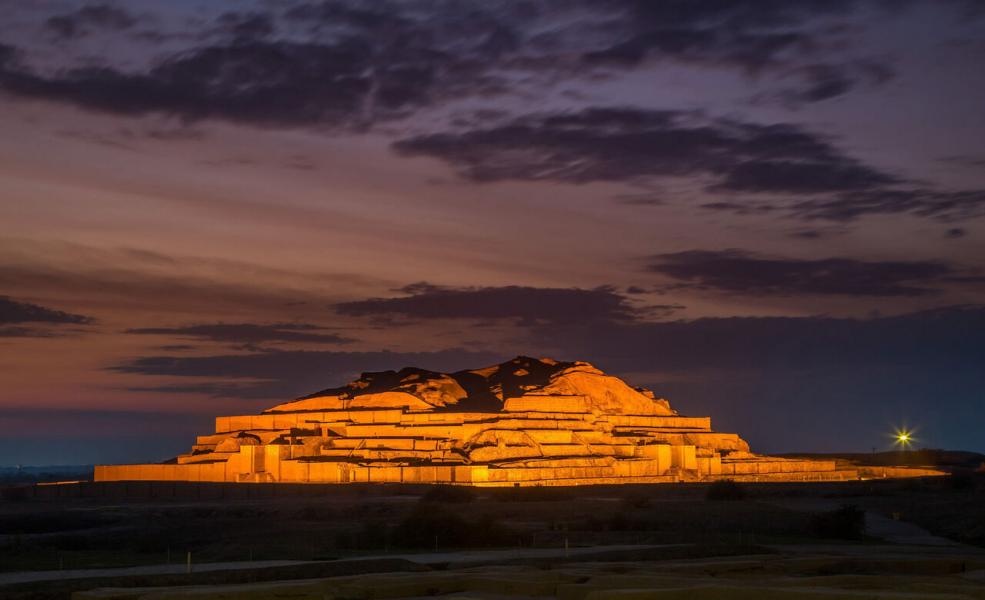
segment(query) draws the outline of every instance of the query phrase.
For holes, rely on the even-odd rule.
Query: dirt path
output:
[[[935,535],[912,523],[894,520],[872,511],[866,511],[866,521],[868,534],[896,544],[931,546],[939,546],[962,547],[963,545],[953,540]]]
[[[555,558],[595,554],[612,551],[639,550],[666,547],[679,547],[679,544],[667,545],[615,545],[571,548],[567,550],[560,548],[547,548],[415,553],[401,554],[386,554],[348,558],[331,561],[246,561],[194,564],[192,572],[202,572],[236,570],[330,562],[334,563],[378,559],[402,559],[427,565],[434,564],[462,564],[512,561],[519,559]],[[29,571],[0,573],[0,586],[45,581],[145,575],[180,574],[186,573],[187,568],[185,564],[173,565],[151,565],[122,568],[64,570],[48,571]]]
[[[907,522],[894,520],[871,510],[865,510],[866,528],[866,533],[871,536],[894,544],[924,546],[965,548],[966,546],[953,540],[934,535],[919,526]],[[826,511],[838,509],[844,503],[820,498],[798,500],[792,499],[770,502],[774,505],[789,509],[807,511]]]

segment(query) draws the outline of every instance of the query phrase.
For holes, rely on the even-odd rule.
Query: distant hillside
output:
[[[901,465],[938,467],[949,469],[974,469],[985,468],[985,454],[973,452],[937,449],[920,449],[918,450],[892,451],[869,453],[792,453],[779,455],[787,458],[798,457],[817,459],[834,459],[847,461],[857,465],[868,466],[897,466]]]
[[[71,480],[91,480],[93,476],[93,465],[49,465],[45,466],[0,467],[0,484],[31,483]]]

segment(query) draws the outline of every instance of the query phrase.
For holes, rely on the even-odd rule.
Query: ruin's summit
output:
[[[265,410],[264,414],[302,411],[397,408],[419,411],[497,412],[510,409],[506,405],[521,400],[533,409],[566,404],[563,408],[569,413],[574,405],[607,414],[674,415],[666,400],[658,399],[648,390],[631,387],[618,378],[607,375],[587,362],[561,362],[546,358],[521,357],[486,368],[459,371],[448,374],[413,368],[390,371],[363,373],[360,378],[342,387],[329,389]]]
[[[631,482],[666,482],[726,477],[770,480],[843,479],[855,473],[837,469],[833,461],[787,460],[753,454],[739,435],[712,431],[709,417],[683,417],[648,390],[633,387],[587,363],[521,357],[486,368],[445,373],[413,368],[364,374],[356,381],[275,406],[258,415],[217,417],[215,434],[200,436],[191,451],[170,464],[98,466],[96,480],[174,480],[256,482],[370,482],[449,483],[476,485],[566,485]]]

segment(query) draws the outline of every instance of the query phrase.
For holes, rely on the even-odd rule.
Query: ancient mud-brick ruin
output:
[[[496,366],[447,374],[411,368],[362,375],[357,381],[274,407],[258,415],[217,417],[215,434],[200,436],[191,451],[166,464],[96,466],[95,480],[169,480],[173,481],[341,483],[360,482],[444,483],[483,486],[566,485],[695,481],[723,478],[770,481],[836,480],[856,477],[856,472],[837,468],[834,461],[790,460],[751,454],[747,443],[736,434],[713,432],[709,417],[680,417],[667,401],[606,374],[587,363],[520,357]]]

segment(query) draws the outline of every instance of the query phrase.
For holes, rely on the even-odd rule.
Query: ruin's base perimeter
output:
[[[283,459],[277,455],[290,449],[283,447],[270,447],[263,472],[253,472],[241,468],[240,464],[249,462],[249,453],[256,447],[243,447],[243,460],[199,464],[129,465],[96,466],[95,481],[183,481],[261,483],[388,483],[465,485],[486,487],[509,486],[559,486],[613,484],[643,484],[706,481],[728,478],[743,481],[845,481],[859,478],[856,469],[838,469],[834,461],[807,461],[774,459],[724,460],[706,461],[698,468],[684,470],[670,467],[659,460],[616,460],[609,458],[571,460],[582,464],[551,466],[524,465],[520,466],[458,465],[450,466],[369,466],[338,462],[324,462]]]

